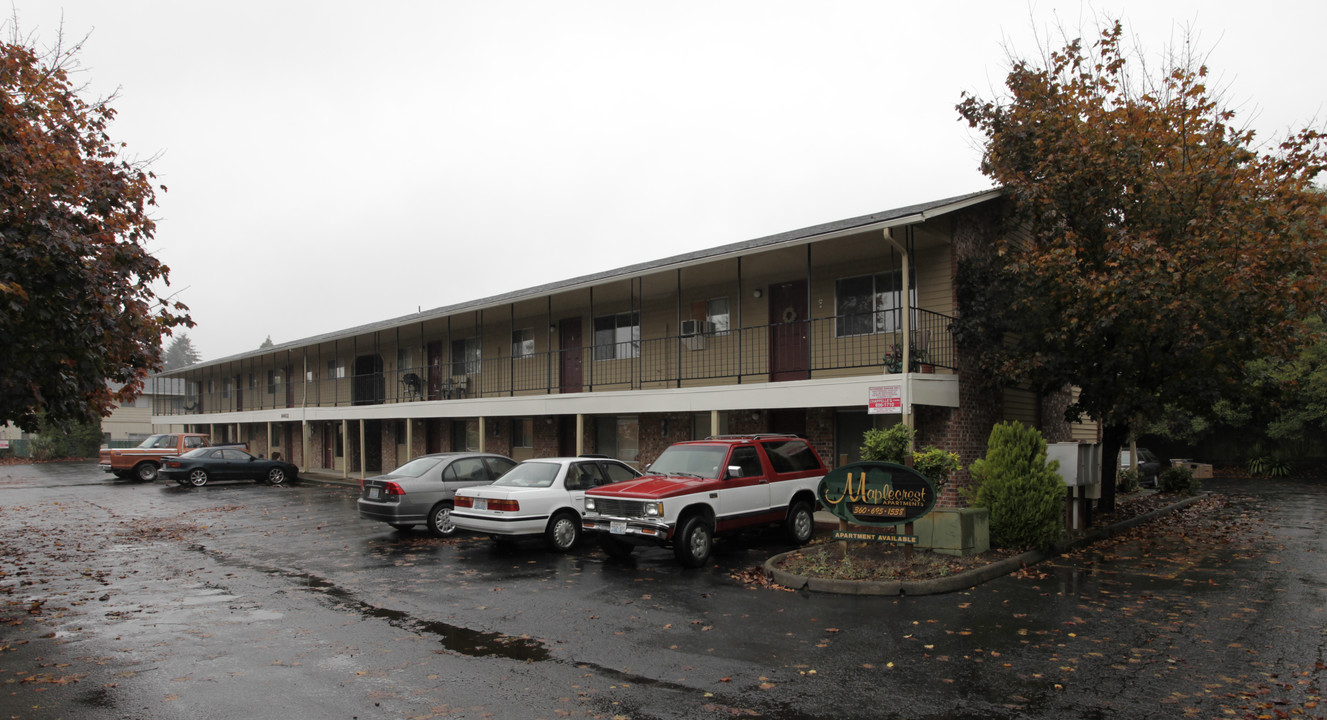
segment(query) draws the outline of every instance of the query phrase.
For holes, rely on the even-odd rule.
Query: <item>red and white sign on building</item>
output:
[[[869,391],[868,414],[903,414],[903,389],[901,384],[889,384],[880,386],[870,386]]]

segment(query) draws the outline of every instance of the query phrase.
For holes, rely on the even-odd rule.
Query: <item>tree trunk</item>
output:
[[[1102,448],[1101,497],[1098,504],[1098,511],[1105,513],[1113,511],[1115,507],[1116,485],[1119,453],[1124,443],[1128,439],[1129,430],[1128,426],[1104,426],[1102,432]]]

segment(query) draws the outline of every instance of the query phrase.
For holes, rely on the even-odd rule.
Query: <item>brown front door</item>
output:
[[[769,353],[770,381],[779,381],[808,379],[810,375],[808,351],[809,313],[808,286],[805,279],[769,285]]]
[[[582,391],[582,336],[581,319],[578,317],[562,319],[559,323],[560,361],[561,374],[560,393],[577,393]]]

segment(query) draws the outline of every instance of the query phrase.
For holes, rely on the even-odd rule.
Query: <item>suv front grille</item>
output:
[[[601,515],[625,517],[641,517],[643,513],[643,501],[601,498],[595,498],[596,511]]]

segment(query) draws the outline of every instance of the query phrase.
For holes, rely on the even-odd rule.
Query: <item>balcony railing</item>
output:
[[[658,389],[902,372],[900,312],[890,311],[684,335],[452,363],[304,382],[190,396],[185,404],[160,402],[153,412],[159,415],[195,414],[315,406],[325,407],[618,390]],[[953,337],[950,331],[952,317],[914,308],[912,322],[912,372],[956,367]]]

